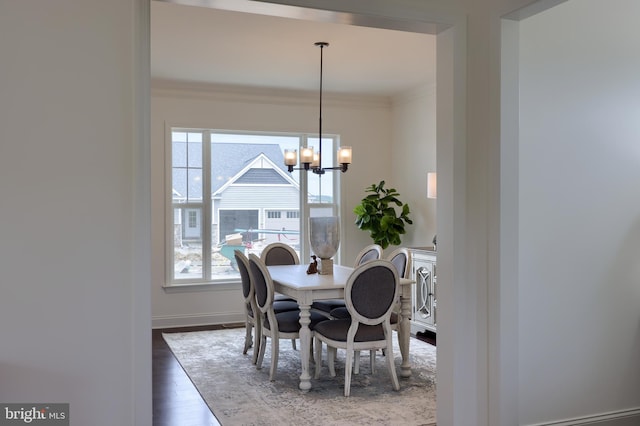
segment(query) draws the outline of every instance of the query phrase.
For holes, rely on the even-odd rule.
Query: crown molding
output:
[[[157,79],[151,79],[151,97],[157,97],[199,99],[234,102],[268,103],[285,104],[318,105],[318,91],[308,91],[287,89],[243,86],[223,85],[216,84]],[[390,108],[392,104],[392,97],[386,96],[323,92],[323,105],[337,106],[383,108]]]

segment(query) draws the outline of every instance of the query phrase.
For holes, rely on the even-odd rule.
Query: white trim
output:
[[[285,89],[275,89],[224,85],[184,82],[152,79],[151,93],[152,97],[166,97],[174,99],[193,99],[216,100],[228,102],[243,102],[277,104],[317,106],[317,92]],[[323,97],[323,104],[329,107],[363,107],[389,109],[392,101],[390,96],[350,94],[324,92]]]
[[[616,420],[624,421],[620,426],[633,424],[628,422],[629,419],[635,419],[634,424],[640,424],[640,407],[614,411],[586,416],[577,417],[569,419],[560,420],[531,424],[526,426],[577,426],[598,424],[602,425],[605,421],[607,426],[616,426]]]
[[[150,65],[150,0],[134,0],[132,7],[132,51],[133,59],[131,100],[132,104],[131,133],[133,144],[131,170],[132,203],[133,209],[132,222],[132,266],[131,279],[132,287],[129,313],[132,324],[131,345],[132,366],[131,383],[133,413],[131,423],[137,425],[152,425],[152,371],[150,364],[152,353],[149,343],[151,336],[149,328],[151,324],[151,283],[152,279],[151,264],[151,160],[150,155],[151,101],[149,85]],[[117,350],[126,350],[126,346]]]
[[[237,312],[215,313],[204,313],[189,315],[169,315],[153,317],[152,320],[152,329],[183,327],[189,327],[209,325],[216,325],[234,323],[244,323],[244,312]]]

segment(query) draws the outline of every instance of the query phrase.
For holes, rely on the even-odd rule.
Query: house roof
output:
[[[240,178],[239,183],[283,184],[289,183],[275,169],[249,169],[242,177],[236,176],[261,154],[268,158],[275,166],[286,172],[283,152],[278,144],[254,144],[214,143],[212,149],[211,172],[211,192],[215,193],[233,178]],[[173,196],[178,198],[186,196],[188,178],[186,173],[173,172]],[[191,191],[201,192],[200,181],[191,181]],[[194,160],[192,164],[201,164],[200,160]]]
[[[213,146],[212,163],[212,193],[214,193],[230,180],[237,176],[237,174],[256,158],[262,153],[278,167],[285,171],[284,160],[284,155],[279,145],[275,144],[244,144],[216,143]],[[267,169],[261,171],[263,180],[269,178],[269,181],[259,180],[256,169],[249,174],[243,177],[244,183],[289,183],[282,180],[275,171]]]

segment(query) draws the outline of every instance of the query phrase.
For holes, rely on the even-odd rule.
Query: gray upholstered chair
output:
[[[329,318],[334,318],[330,313],[335,309],[340,309],[340,312],[346,313],[345,303],[345,299],[326,299],[324,300],[318,300],[313,302],[311,306],[312,310],[324,315]],[[372,244],[365,247],[359,252],[354,263],[354,267],[357,267],[367,262],[381,258],[383,250],[382,247],[376,244]]]
[[[412,260],[411,253],[407,248],[401,247],[391,252],[389,255],[385,257],[388,260],[393,264],[397,271],[400,278],[404,278],[409,279],[411,276]],[[350,317],[346,307],[339,307],[334,309],[330,312],[330,316],[335,319],[345,319]],[[392,326],[397,325],[398,320],[397,309],[392,313],[391,320]]]
[[[261,253],[260,258],[267,266],[278,265],[296,265],[300,263],[297,252],[290,246],[286,244],[278,242],[274,242],[266,246]],[[295,300],[287,296],[276,293],[274,300],[278,301],[285,300]],[[294,341],[294,349],[295,347],[295,339]]]
[[[288,265],[299,264],[300,262],[298,255],[292,247],[286,244],[278,242],[274,242],[266,246],[261,253],[260,258],[267,266],[278,265]]]
[[[388,260],[395,266],[400,278],[410,279],[412,272],[412,258],[411,251],[404,247],[400,247],[391,252],[386,258]],[[398,303],[393,311],[391,317],[392,328],[396,331],[399,318],[398,312],[400,308]]]
[[[351,375],[356,351],[382,349],[386,351],[386,359],[394,390],[399,390],[399,383],[395,369],[390,318],[399,290],[399,278],[395,267],[387,260],[374,260],[357,267],[349,278],[345,288],[345,301],[351,319],[324,320],[314,327],[315,362],[316,366],[315,377],[318,378],[321,371],[322,343],[327,344],[328,365],[331,376],[335,376],[335,355],[338,348],[346,350],[344,396],[350,396]]]
[[[354,266],[356,267],[365,263],[372,260],[376,260],[382,258],[383,248],[379,245],[375,244],[371,244],[362,249],[358,254],[355,259]]]
[[[258,356],[259,343],[261,339],[262,321],[262,317],[256,303],[254,286],[249,271],[249,261],[242,251],[238,250],[234,250],[234,257],[237,263],[241,277],[242,289],[245,306],[245,326],[246,330],[243,354],[247,354],[249,347],[254,347],[252,362],[256,364]],[[274,312],[278,312],[294,311],[299,312],[299,307],[295,301],[279,301],[274,303]],[[254,327],[256,336],[254,345],[252,333]],[[295,350],[295,338],[292,342]]]
[[[298,339],[300,327],[299,319],[299,310],[276,313],[274,309],[274,285],[267,267],[261,259],[254,254],[249,254],[249,263],[251,280],[254,284],[256,305],[262,314],[261,335],[258,358],[256,364],[257,368],[261,369],[266,349],[266,341],[267,337],[271,339],[271,357],[270,380],[274,381],[279,355],[279,339]],[[316,324],[325,318],[317,313],[311,313],[309,326],[312,331]]]
[[[396,249],[389,254],[385,258],[391,262],[396,269],[400,278],[408,279],[411,277],[412,267],[412,257],[409,249],[401,247]],[[335,319],[347,319],[351,317],[346,307],[339,307],[334,309],[330,312],[330,316]],[[399,303],[397,301],[391,314],[390,320],[392,329],[397,331],[398,323],[400,317],[398,313],[400,309]],[[359,363],[360,353],[356,351],[355,360],[354,373],[359,374]],[[375,352],[371,352],[371,356],[375,356]],[[372,367],[375,364],[371,363]]]

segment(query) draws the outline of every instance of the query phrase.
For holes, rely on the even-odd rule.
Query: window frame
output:
[[[313,142],[318,143],[318,135],[314,133],[228,130],[202,127],[180,126],[167,124],[165,130],[165,167],[164,171],[165,181],[165,248],[164,252],[165,266],[164,288],[170,288],[205,285],[221,286],[240,283],[240,277],[215,278],[212,274],[211,262],[213,253],[212,232],[213,215],[211,191],[211,144],[213,134],[247,135],[256,136],[285,136],[298,138],[298,151]],[[201,202],[173,203],[173,132],[196,132],[202,134],[202,180],[203,194]],[[175,227],[174,212],[176,208],[189,209],[201,209],[200,222],[202,246],[202,278],[175,279]],[[332,202],[322,202],[322,196],[319,202],[309,202],[309,172],[299,171],[299,201],[298,218],[300,230],[300,258],[305,259],[310,257],[311,251],[308,238],[302,236],[308,235],[308,219],[311,212],[322,210],[324,215],[339,215],[341,201],[339,172],[332,173],[331,188]],[[332,157],[330,161],[335,164],[337,150],[340,145],[340,139],[338,135],[322,133],[323,157],[326,157],[327,152],[331,152]],[[290,210],[282,209],[280,215],[288,218]],[[260,211],[266,216],[265,208],[255,207]],[[340,251],[336,255],[336,263],[339,263]],[[188,220],[183,217],[181,221]],[[330,145],[331,149],[325,148]]]

